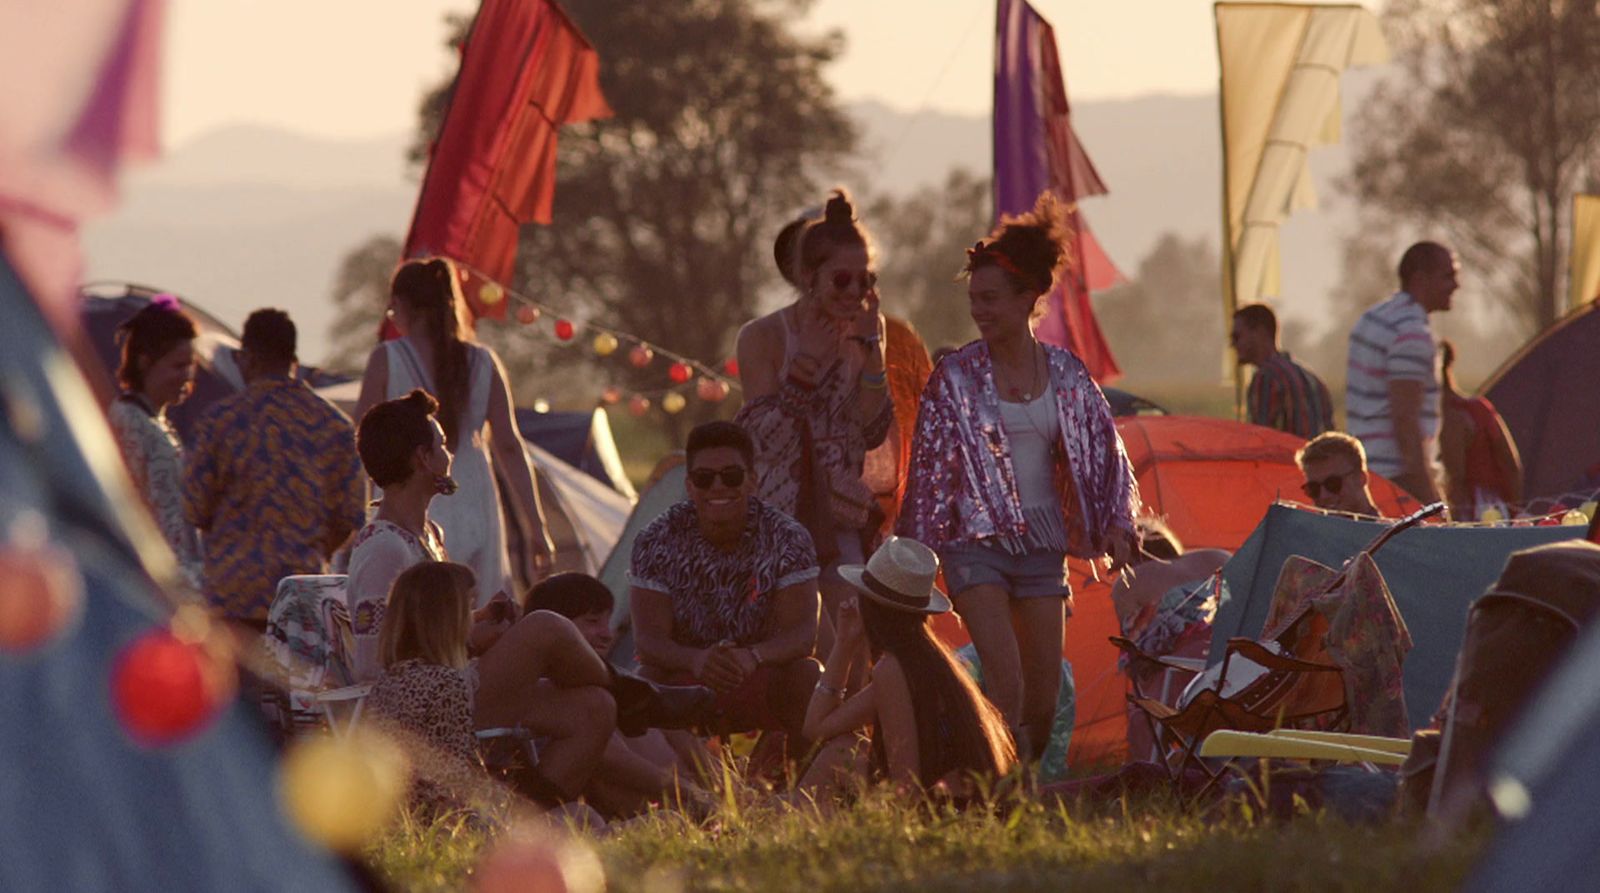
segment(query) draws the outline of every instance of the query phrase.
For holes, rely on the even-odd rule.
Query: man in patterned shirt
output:
[[[1248,392],[1248,418],[1251,423],[1291,433],[1308,440],[1333,428],[1332,403],[1328,389],[1319,377],[1295,361],[1279,345],[1277,316],[1267,305],[1257,303],[1242,307],[1234,314],[1230,340],[1240,363],[1254,366],[1255,370]]]
[[[279,579],[288,575],[326,573],[329,558],[364,521],[366,488],[349,419],[296,377],[296,328],[286,313],[272,308],[254,311],[245,323],[238,360],[248,389],[217,403],[200,419],[185,477],[186,516],[205,536],[207,544],[202,590],[230,618],[263,626]]]
[[[821,671],[813,657],[819,613],[818,564],[811,537],[798,522],[754,497],[754,447],[748,434],[735,423],[720,421],[697,426],[687,438],[687,500],[673,506],[639,533],[632,550],[630,603],[641,674],[659,681],[707,684],[718,692],[719,721],[713,731],[783,730],[798,743],[809,698]]]
[[[1349,433],[1362,441],[1370,470],[1395,482],[1427,505],[1441,500],[1434,463],[1440,418],[1440,387],[1436,364],[1436,347],[1428,318],[1431,313],[1450,310],[1452,295],[1457,288],[1458,264],[1454,254],[1441,244],[1426,241],[1414,244],[1403,254],[1398,271],[1401,291],[1367,310],[1353,327],[1349,339],[1346,409]]]

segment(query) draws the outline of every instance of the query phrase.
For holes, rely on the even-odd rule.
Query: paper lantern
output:
[[[620,388],[614,385],[606,387],[602,394],[601,399],[604,404],[609,405],[613,405],[619,402],[622,396],[622,392]]]
[[[187,641],[165,628],[148,631],[123,648],[112,667],[111,700],[122,726],[137,742],[155,746],[176,743],[194,735],[210,723],[235,690],[236,678],[232,664],[203,642]]]
[[[569,341],[575,336],[576,332],[575,326],[571,321],[563,319],[558,319],[554,325],[554,333],[557,338],[563,341]]]
[[[629,354],[629,360],[632,365],[638,368],[643,368],[649,365],[652,361],[654,357],[653,351],[648,345],[640,344],[632,348]]]
[[[491,281],[483,284],[479,290],[479,298],[482,304],[491,306],[498,304],[505,299],[505,292],[502,286],[495,282]]]
[[[536,413],[542,414],[549,413],[551,409],[550,403],[545,398],[539,398],[534,400],[531,408]]]
[[[474,872],[476,893],[603,893],[605,882],[603,866],[593,849],[576,836],[558,836],[544,829],[517,829],[501,837],[485,854]]]
[[[685,397],[680,393],[674,391],[664,395],[661,402],[661,406],[664,411],[669,414],[676,414],[685,408],[687,402]]]
[[[300,739],[284,758],[279,783],[281,801],[289,817],[307,838],[339,852],[357,851],[385,828],[399,809],[408,786],[409,768],[403,752],[391,739],[369,728],[357,727],[338,737],[310,736]]]
[[[40,647],[58,638],[81,618],[84,597],[82,580],[75,560],[70,552],[38,541],[22,541],[15,537],[13,542],[0,547],[0,652],[24,653]]]
[[[629,399],[628,410],[634,417],[640,417],[647,413],[650,407],[650,401],[642,395],[636,395]]]
[[[687,363],[679,362],[675,362],[669,368],[669,377],[674,384],[683,384],[690,380],[693,374],[693,369]]]
[[[518,322],[524,325],[530,325],[536,322],[540,317],[540,312],[538,308],[530,304],[524,304],[518,308],[516,316]]]
[[[1505,516],[1501,510],[1494,506],[1489,506],[1480,513],[1479,520],[1486,523],[1496,523],[1504,520]]]
[[[720,402],[728,396],[730,389],[726,382],[716,378],[702,377],[697,381],[697,395],[704,401],[714,403]]]
[[[1584,512],[1579,509],[1570,509],[1561,517],[1561,524],[1565,526],[1587,526],[1590,519]]]
[[[730,357],[723,363],[723,368],[726,374],[735,378],[739,377],[739,365],[736,357]]]
[[[602,357],[608,356],[615,352],[619,345],[618,339],[609,332],[601,332],[593,338],[592,347],[596,354]]]

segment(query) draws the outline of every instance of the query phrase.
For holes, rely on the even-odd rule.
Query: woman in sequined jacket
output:
[[[1136,552],[1137,488],[1107,402],[1081,361],[1066,349],[1038,342],[1030,326],[1039,298],[1049,292],[1066,253],[1061,208],[1048,192],[1029,214],[1009,218],[968,252],[969,311],[982,337],[941,360],[923,393],[897,533],[927,543],[939,552],[954,605],[968,629],[985,672],[986,693],[1015,731],[1020,754],[1046,742],[1055,709],[1065,622],[1072,598],[1065,568],[1066,556],[1094,559],[1109,555],[1118,568]]]

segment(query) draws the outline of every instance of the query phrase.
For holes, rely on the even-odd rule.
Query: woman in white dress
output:
[[[398,398],[419,387],[435,396],[440,403],[439,420],[454,460],[451,472],[458,487],[455,493],[434,498],[429,515],[442,529],[450,558],[474,569],[483,601],[500,591],[515,596],[507,552],[498,489],[490,460],[490,451],[511,489],[510,504],[528,538],[529,579],[535,581],[548,575],[554,552],[537,494],[533,467],[527,461],[513,415],[514,403],[501,361],[489,348],[470,342],[471,330],[461,321],[464,304],[455,265],[444,258],[403,263],[392,280],[388,315],[403,336],[380,344],[369,357],[356,410],[356,419],[380,401]]]

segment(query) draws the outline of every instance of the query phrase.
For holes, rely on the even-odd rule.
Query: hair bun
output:
[[[849,224],[854,222],[856,218],[853,204],[848,191],[841,187],[833,189],[825,207],[823,217],[825,222],[831,224]]]

